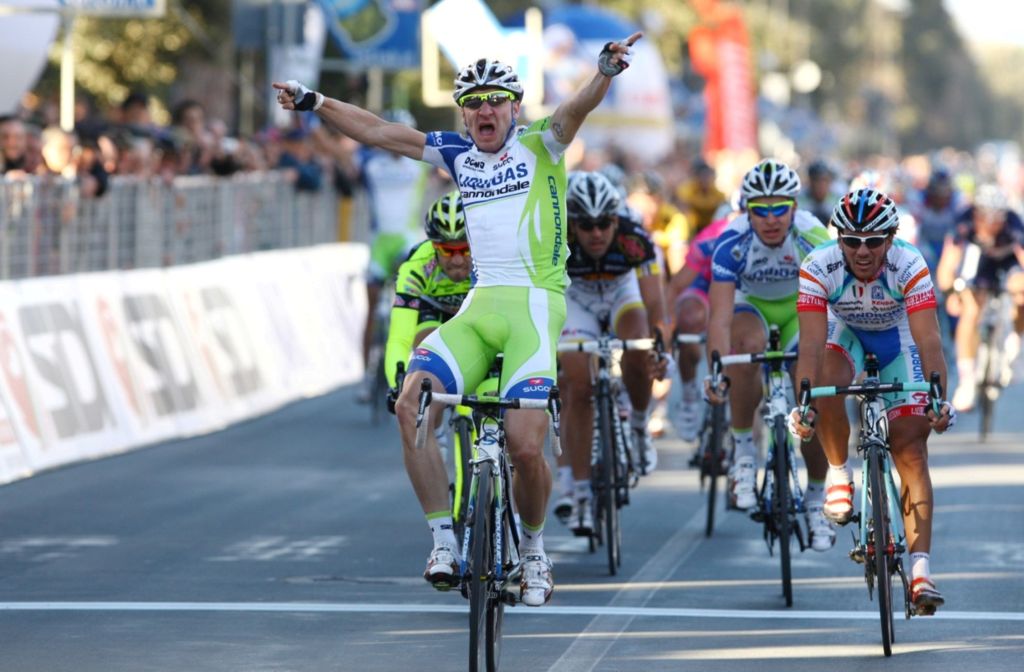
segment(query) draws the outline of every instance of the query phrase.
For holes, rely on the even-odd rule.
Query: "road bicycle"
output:
[[[717,351],[712,352],[711,363],[712,372],[719,372],[726,365],[761,363],[763,392],[761,409],[764,425],[769,434],[766,462],[761,482],[756,492],[757,505],[750,515],[754,521],[762,523],[765,542],[771,556],[778,541],[782,588],[786,606],[791,607],[793,602],[791,555],[791,541],[796,538],[801,552],[808,546],[799,523],[800,516],[806,514],[804,498],[797,471],[794,447],[787,426],[789,410],[792,406],[788,375],[784,369],[784,362],[796,360],[797,354],[780,350],[780,334],[776,325],[770,328],[768,348],[765,352],[720,356]],[[720,374],[711,381],[714,386],[722,386],[726,378]]]
[[[1002,286],[1002,275],[996,287],[991,290],[983,304],[979,322],[979,343],[976,358],[977,402],[979,414],[979,439],[984,443],[992,430],[994,419],[994,407],[1003,389],[1009,385],[1011,368],[1005,348],[1005,342],[1014,329],[1014,307],[1012,297]]]
[[[512,466],[507,454],[504,411],[508,409],[546,409],[552,417],[552,449],[558,454],[558,433],[560,406],[558,388],[553,386],[547,399],[528,399],[434,393],[429,378],[421,382],[416,428],[416,449],[423,450],[430,425],[430,403],[465,406],[471,409],[476,437],[473,447],[472,468],[463,536],[460,584],[462,593],[470,603],[469,672],[495,672],[499,667],[504,606],[514,604],[516,591],[512,583],[518,580],[519,556],[519,532],[515,520],[516,509],[512,490]]]
[[[580,352],[592,354],[596,363],[592,381],[593,390],[594,430],[592,445],[591,475],[594,530],[589,539],[591,552],[602,543],[606,548],[610,575],[616,575],[621,563],[622,532],[621,528],[620,509],[629,503],[629,489],[637,484],[638,473],[644,469],[634,458],[634,438],[626,420],[629,411],[620,404],[623,381],[613,370],[614,359],[623,352],[640,350],[649,351],[659,349],[655,338],[621,340],[605,333],[598,339],[574,342],[560,342],[557,347],[559,353]]]
[[[859,510],[852,518],[859,526],[854,547],[849,554],[850,558],[863,566],[869,597],[873,600],[876,587],[884,655],[890,656],[894,640],[893,597],[893,581],[898,575],[903,592],[903,612],[907,620],[914,614],[909,583],[904,569],[903,554],[907,551],[900,496],[893,479],[885,400],[881,395],[894,392],[927,393],[930,407],[938,414],[942,393],[938,373],[931,373],[929,382],[880,382],[877,356],[868,353],[865,362],[865,377],[862,383],[845,386],[811,387],[807,378],[801,381],[799,402],[802,422],[813,399],[841,395],[853,395],[859,398],[860,426],[857,449],[863,460]]]

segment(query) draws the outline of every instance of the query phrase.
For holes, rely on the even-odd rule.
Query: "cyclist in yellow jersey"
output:
[[[424,229],[428,239],[417,246],[408,258],[399,266],[395,286],[395,299],[391,310],[385,360],[385,370],[389,384],[393,389],[396,385],[395,375],[398,362],[407,364],[412,350],[430,333],[458,312],[471,286],[470,275],[472,260],[465,230],[465,212],[458,190],[444,195],[432,204],[426,213]]]
[[[313,92],[295,80],[274,83],[280,105],[287,110],[312,110],[327,123],[364,144],[381,147],[447,169],[459,185],[467,215],[467,230],[474,257],[474,285],[458,314],[427,337],[414,352],[409,375],[397,408],[407,470],[435,540],[423,577],[442,591],[458,583],[459,549],[452,530],[447,477],[436,443],[430,436],[424,449],[416,449],[415,428],[420,381],[430,379],[435,389],[458,394],[474,387],[485,377],[496,355],[503,352],[502,396],[546,398],[555,377],[555,347],[565,317],[566,257],[564,153],[589,113],[602,101],[614,77],[627,68],[630,48],[643,34],[635,33],[621,42],[606,43],[598,58],[598,71],[586,86],[559,105],[553,114],[526,127],[516,127],[524,88],[510,66],[483,58],[461,69],[455,79],[455,101],[460,108],[466,135],[434,132],[428,135],[400,124],[390,124],[362,108]],[[518,410],[507,413],[508,450],[515,468],[514,490],[522,521],[520,600],[531,607],[548,602],[553,590],[552,566],[544,551],[542,535],[552,476],[542,451],[549,418],[541,411]]]

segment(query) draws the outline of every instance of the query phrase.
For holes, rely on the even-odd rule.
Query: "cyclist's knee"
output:
[[[707,316],[704,304],[699,301],[683,301],[676,315],[676,322],[677,328],[680,333],[693,334],[703,333],[706,329],[707,321]]]
[[[396,403],[396,416],[401,427],[406,429],[415,430],[416,417],[419,409],[419,401],[422,379],[430,378],[433,391],[443,391],[440,381],[434,376],[425,372],[417,371],[409,374],[404,381],[402,392]],[[434,405],[430,412],[440,414],[443,407],[439,405]]]

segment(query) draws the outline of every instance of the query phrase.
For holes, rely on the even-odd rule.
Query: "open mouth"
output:
[[[495,124],[487,122],[481,122],[478,126],[478,131],[481,136],[493,136],[496,132],[496,128]]]

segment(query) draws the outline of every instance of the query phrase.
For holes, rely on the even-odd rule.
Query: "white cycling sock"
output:
[[[976,363],[974,359],[958,359],[957,364],[958,380],[960,385],[973,385],[975,380],[975,373]]]
[[[734,463],[738,462],[742,459],[748,459],[753,460],[756,464],[757,456],[757,450],[753,437],[752,428],[741,429],[733,428],[731,430],[735,445],[734,454]]]
[[[911,563],[911,578],[930,578],[930,566],[929,568],[930,553],[921,552],[910,553]]]
[[[591,484],[589,479],[582,480],[574,480],[572,491],[573,493],[573,498],[577,501],[585,499],[588,500],[591,498]]]
[[[521,528],[521,535],[519,549],[520,555],[524,557],[528,555],[539,555],[544,556],[543,533],[544,524],[543,521],[539,527],[534,528],[523,522]]]
[[[632,409],[630,415],[630,423],[633,428],[642,431],[646,430],[649,414],[646,409],[640,410],[636,409]]]
[[[559,466],[557,472],[560,491],[564,494],[571,494],[573,491],[573,487],[574,481],[571,466]]]
[[[805,491],[805,500],[807,508],[816,507],[822,507],[824,503],[825,495],[824,481],[813,481],[808,478],[808,485]]]
[[[433,537],[435,547],[443,545],[458,549],[458,544],[454,534],[452,518],[449,511],[444,511],[427,515],[427,521],[430,527]]]

